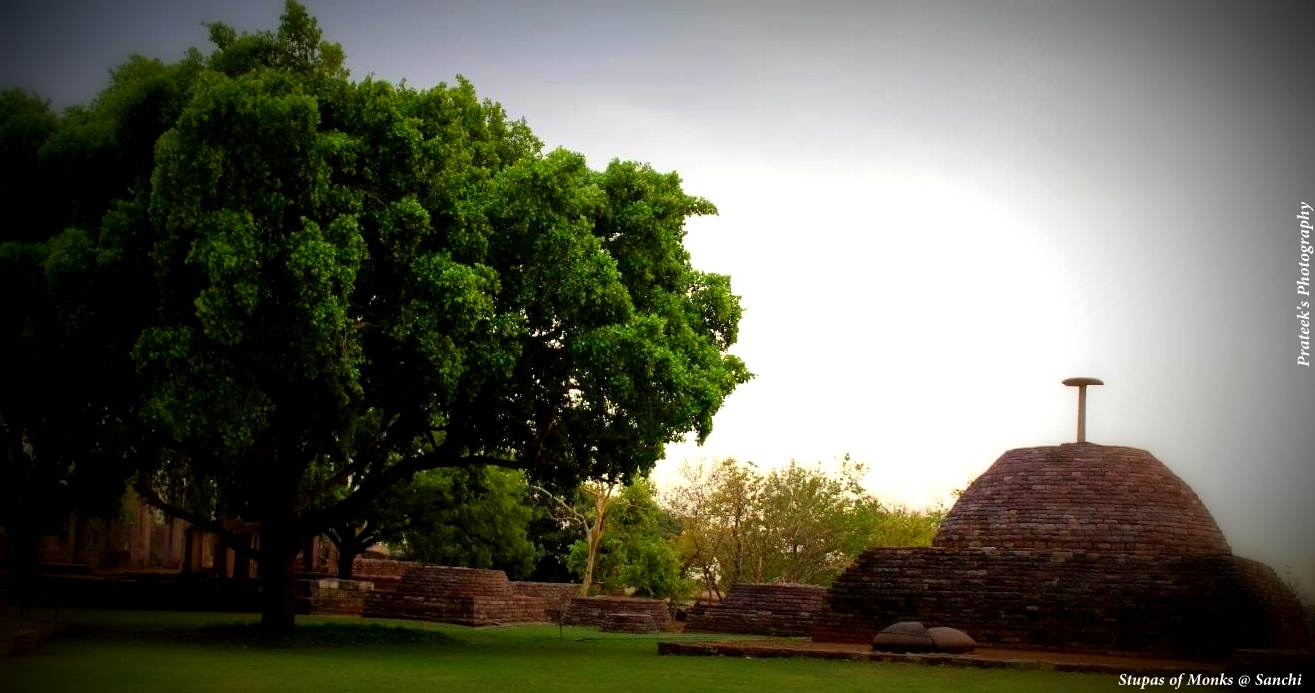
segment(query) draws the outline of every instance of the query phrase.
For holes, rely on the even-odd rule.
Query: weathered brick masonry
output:
[[[695,632],[757,634],[781,637],[807,636],[811,634],[814,615],[821,611],[827,588],[820,586],[793,584],[758,584],[743,583],[732,585],[725,599],[718,603],[699,602],[689,611],[685,631]]]
[[[435,566],[419,564],[406,569],[395,592],[372,592],[367,596],[363,615],[370,617],[401,618],[436,621],[472,626],[496,625],[512,623],[539,622],[544,620],[545,608],[543,598],[514,594],[504,571]]]
[[[1088,444],[1066,445],[1009,450],[966,489],[942,523],[933,545],[948,548],[994,547],[998,548],[1081,550],[1153,556],[1229,554],[1230,548],[1212,517],[1191,488],[1148,452],[1134,448]]]
[[[1235,648],[1301,648],[1310,640],[1297,598],[1266,565],[1232,556],[1224,537],[1195,493],[1153,456],[1142,450],[1085,443],[1011,450],[969,486],[944,521],[930,549],[869,549],[833,584],[814,626],[814,639],[865,642],[887,624],[909,620],[964,629],[980,642],[1018,646],[1159,652],[1221,658]]]
[[[581,585],[574,583],[557,583],[513,581],[509,583],[514,593],[526,597],[537,597],[543,600],[545,609],[544,620],[557,621],[564,612],[573,597],[578,594]]]
[[[371,582],[360,580],[341,580],[334,578],[297,580],[294,584],[294,591],[297,613],[304,614],[360,615],[363,611],[366,597],[374,588]]]
[[[631,632],[649,632],[663,629],[670,623],[670,616],[666,602],[661,600],[627,597],[597,596],[593,597],[572,597],[563,618],[565,625],[587,625],[601,628],[605,626],[619,630],[623,621]],[[635,615],[639,618],[618,617],[617,614]],[[640,627],[640,622],[647,622],[647,627]]]
[[[1224,657],[1235,647],[1300,647],[1305,638],[1299,605],[1270,569],[1253,561],[1226,555],[1187,557],[1110,556],[1080,552],[980,549],[875,549],[867,550],[831,588],[826,602],[831,612],[818,616],[813,635],[818,640],[868,642],[885,624],[916,619],[929,626],[946,625],[965,630],[980,642],[1012,646],[1160,652],[1207,657]]]
[[[413,562],[382,559],[374,559],[356,558],[353,562],[353,579],[373,582],[375,591],[388,592],[396,590],[406,570],[420,564]]]

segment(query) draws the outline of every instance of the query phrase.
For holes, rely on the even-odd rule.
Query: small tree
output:
[[[601,549],[609,511],[618,482],[610,479],[592,479],[580,484],[573,498],[565,498],[540,486],[534,490],[550,503],[552,515],[564,524],[572,525],[585,535],[583,540],[572,543],[567,559],[567,567],[581,577],[580,596],[588,596],[594,581],[594,573],[599,553]]]
[[[637,595],[659,598],[682,598],[690,592],[691,585],[684,577],[675,541],[680,529],[674,517],[656,503],[656,487],[649,479],[639,478],[624,486],[610,504],[606,532],[577,541],[572,547],[569,564],[579,572],[600,580],[614,591],[631,590]]]
[[[685,571],[699,575],[706,591],[719,599],[723,596],[722,586],[741,582],[754,561],[755,548],[762,544],[762,528],[757,513],[763,482],[751,464],[741,465],[729,458],[710,466],[684,464],[681,471],[684,483],[671,490],[666,499],[667,506],[679,520],[681,531],[678,541]]]
[[[680,551],[685,571],[699,576],[707,592],[719,598],[732,583],[781,581],[828,585],[863,549],[873,545],[928,546],[944,511],[911,511],[904,508],[888,509],[862,488],[863,466],[845,457],[837,476],[793,463],[763,475],[750,466],[727,459],[709,468],[688,465],[683,469],[684,483],[668,494],[666,502],[681,524]]]

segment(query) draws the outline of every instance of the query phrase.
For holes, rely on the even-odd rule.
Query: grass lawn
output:
[[[254,615],[102,611],[63,611],[59,622],[69,629],[62,636],[46,642],[39,653],[22,657],[0,657],[0,691],[171,691],[275,692],[458,691],[534,693],[540,691],[623,691],[627,693],[650,691],[739,691],[758,693],[769,691],[998,691],[1002,692],[1111,690],[1117,687],[1117,677],[1091,674],[969,669],[919,665],[789,659],[657,656],[655,636],[614,635],[583,628],[544,625],[478,629],[438,624],[339,617],[300,617],[298,639],[276,644],[256,642],[249,627],[215,627],[238,622],[254,623]],[[360,627],[365,623],[404,626],[407,630]],[[3,622],[7,642],[15,624],[11,618]]]

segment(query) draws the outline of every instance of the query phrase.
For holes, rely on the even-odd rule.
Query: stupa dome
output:
[[[1009,450],[966,489],[941,524],[932,546],[948,548],[995,547],[1013,549],[1066,550],[1135,555],[1186,556],[1229,554],[1231,550],[1213,518],[1192,489],[1150,453],[1136,448],[1079,443]]]

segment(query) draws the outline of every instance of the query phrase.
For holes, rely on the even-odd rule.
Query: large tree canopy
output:
[[[71,175],[63,211],[34,215],[48,225],[82,225],[96,241],[84,264],[95,276],[115,276],[91,302],[114,315],[105,330],[132,337],[115,358],[130,359],[134,400],[119,412],[138,425],[144,495],[170,511],[204,525],[218,513],[261,523],[260,565],[267,580],[266,623],[275,628],[292,624],[285,571],[301,540],[362,512],[391,485],[429,468],[492,465],[520,468],[538,482],[566,484],[589,477],[634,475],[663,457],[663,446],[692,431],[704,438],[724,398],[750,374],[728,351],[735,340],[741,309],[727,277],[695,271],[682,244],[686,217],[716,212],[709,202],[683,193],[678,176],[615,160],[603,171],[590,170],[582,156],[561,149],[546,153],[524,122],[514,121],[463,79],[424,91],[371,79],[349,81],[339,46],[322,41],[314,19],[290,1],[278,31],[244,34],[212,24],[213,53],[169,65],[137,58],[115,71],[111,87],[88,108],[72,111],[52,128],[36,108],[15,108],[33,123],[16,142],[49,135],[36,152],[46,171],[105,169],[104,176]]]

